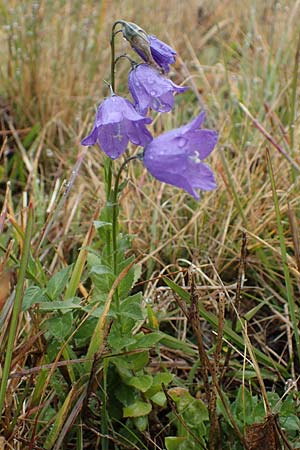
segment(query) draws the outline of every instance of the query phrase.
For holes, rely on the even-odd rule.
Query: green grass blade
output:
[[[243,350],[245,346],[244,339],[235,332],[233,331],[227,321],[224,326],[224,334],[226,338],[239,348]],[[283,366],[278,363],[274,361],[258,349],[254,349],[254,352],[258,360],[259,361],[269,367],[274,367],[283,374],[287,375],[287,371]],[[218,317],[211,313],[205,310],[205,308],[199,303],[198,305],[199,311],[201,315],[214,329],[218,329]],[[164,278],[167,285],[178,295],[184,300],[189,303],[190,301],[190,294],[172,281],[168,278]]]
[[[300,343],[298,325],[298,321],[296,317],[296,305],[294,299],[292,284],[288,265],[287,252],[284,235],[278,199],[276,190],[276,186],[269,152],[267,149],[267,160],[272,190],[278,231],[283,269],[285,281],[286,293],[288,304],[289,314],[291,321],[293,329],[296,345],[296,349],[299,359],[300,355]]]
[[[24,240],[17,285],[11,321],[10,326],[7,346],[0,389],[0,415],[3,409],[8,379],[12,357],[13,349],[16,336],[16,332],[22,303],[27,264],[29,259],[30,250],[30,246],[33,224],[33,206],[30,202],[28,210],[28,217]]]

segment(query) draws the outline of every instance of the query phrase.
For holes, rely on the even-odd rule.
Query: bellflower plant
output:
[[[85,146],[90,146],[98,143],[105,153],[112,159],[116,159],[125,151],[129,141],[136,145],[146,146],[153,138],[145,125],[152,122],[151,118],[144,117],[137,112],[128,100],[113,94],[105,100],[98,108],[92,132],[85,138],[80,143]]]
[[[143,161],[149,172],[156,178],[161,181],[181,188],[185,190],[197,200],[199,200],[199,196],[195,189],[200,189],[208,191],[216,188],[216,184],[213,172],[207,165],[202,162],[212,151],[217,143],[218,135],[215,131],[206,129],[199,129],[205,118],[205,113],[203,112],[188,124],[177,129],[166,132],[154,139],[145,148]]]
[[[171,80],[163,76],[154,68],[146,64],[135,65],[135,67],[130,72],[128,78],[128,88],[135,102],[135,106],[138,112],[143,115],[146,115],[149,108],[159,112],[170,112],[174,105],[174,93],[184,93],[189,87],[181,87],[172,82]]]
[[[111,385],[109,371],[114,372],[125,385],[135,403],[140,394],[133,385],[129,386],[127,376],[122,379],[124,365],[122,353],[137,344],[138,348],[140,338],[144,339],[143,333],[135,333],[136,321],[145,320],[145,309],[142,305],[142,296],[138,294],[131,295],[131,291],[137,272],[134,263],[134,255],[127,256],[130,240],[126,233],[119,233],[119,198],[124,185],[121,181],[124,167],[132,160],[140,159],[151,174],[159,180],[183,189],[199,201],[197,189],[210,190],[215,188],[216,184],[213,172],[203,161],[213,151],[218,137],[215,131],[202,128],[205,117],[205,112],[199,115],[188,124],[153,138],[147,127],[153,120],[146,116],[149,108],[162,113],[171,111],[174,105],[174,94],[181,94],[188,88],[178,86],[161,73],[169,71],[169,66],[175,62],[176,52],[169,46],[155,37],[148,34],[136,24],[119,20],[113,24],[111,38],[111,96],[105,99],[98,108],[91,133],[82,140],[82,145],[89,146],[97,143],[107,156],[104,160],[104,185],[106,197],[106,204],[101,211],[100,220],[95,222],[102,246],[100,255],[91,255],[88,268],[92,282],[95,287],[95,296],[93,300],[101,312],[91,337],[87,354],[87,370],[93,374],[93,359],[106,342],[113,354],[118,355],[103,369],[105,382],[99,390],[103,406],[102,417],[107,417],[111,393],[116,387]],[[126,57],[132,62],[128,55],[115,56],[115,39],[121,30],[135,52],[144,60],[142,64],[134,64],[128,76],[128,87],[135,104],[116,94],[115,77],[117,61]],[[113,161],[124,154],[129,141],[144,148],[143,154],[128,155],[121,163]],[[102,437],[102,448],[108,448],[108,421],[104,419],[101,425]],[[136,403],[128,405],[126,400],[123,410],[126,419],[126,407],[135,408]],[[140,358],[137,362],[137,377],[142,368]],[[143,396],[142,400],[146,406],[150,405]],[[134,351],[131,363],[134,371]]]

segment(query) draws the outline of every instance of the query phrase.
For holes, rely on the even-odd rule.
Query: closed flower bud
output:
[[[140,55],[144,55],[143,58],[147,63],[155,67],[159,67],[153,58],[150,48],[150,42],[149,38],[147,34],[144,30],[134,23],[128,22],[122,22],[123,27],[122,29],[123,35],[130,44],[135,51]]]
[[[145,62],[167,73],[170,70],[169,65],[174,63],[176,54],[174,49],[159,39],[152,35],[148,35],[144,30],[134,23],[121,21],[123,28],[123,35],[129,42],[132,47]]]

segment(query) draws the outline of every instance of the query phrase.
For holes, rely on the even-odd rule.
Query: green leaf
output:
[[[161,386],[162,384],[162,383],[167,386],[173,379],[174,377],[174,375],[168,372],[163,372],[165,373],[159,373],[154,376],[153,385],[156,386]]]
[[[37,286],[31,286],[26,289],[26,290],[24,294],[22,306],[22,310],[25,311],[29,309],[33,304],[38,303],[50,301],[46,294],[46,290],[41,288]]]
[[[159,391],[161,392],[158,392],[151,397],[151,401],[161,407],[165,406],[166,402],[166,397],[164,393],[165,392]]]
[[[153,345],[157,344],[162,338],[161,333],[157,332],[153,332],[153,333],[146,334],[142,333],[138,333],[135,337],[135,343],[129,348],[132,350],[140,348],[149,348],[153,347]]]
[[[190,294],[185,290],[168,278],[164,277],[164,280],[169,287],[181,298],[187,302],[190,303]]]
[[[139,396],[139,394],[136,390],[129,386],[123,383],[119,383],[114,390],[114,394],[115,396],[125,407],[130,405],[130,404],[134,403],[135,400],[137,400],[137,396]]]
[[[147,415],[151,412],[152,408],[151,404],[140,401],[136,401],[136,402],[124,408],[123,409],[123,416],[124,418],[129,417],[139,417]]]
[[[107,340],[109,345],[112,350],[112,351],[117,353],[122,351],[124,348],[128,348],[130,345],[134,345],[135,341],[134,337],[130,335],[125,336],[121,335],[120,335],[119,331],[113,323],[113,326]]]
[[[110,361],[118,368],[123,369],[127,369],[131,370],[138,371],[142,369],[148,364],[149,360],[149,354],[146,350],[142,352],[136,353],[129,355],[123,355],[120,357],[118,356],[110,358]]]
[[[145,432],[148,427],[148,416],[139,416],[141,417],[134,418],[134,423],[136,427],[137,427],[140,432]]]
[[[54,275],[49,281],[46,289],[47,293],[48,296],[53,300],[57,299],[61,294],[66,286],[67,283],[70,276],[73,265],[71,265],[64,268]]]
[[[227,409],[224,406],[222,401],[220,399],[218,395],[217,400],[217,411],[218,415],[222,415],[226,421],[228,425],[232,428],[233,428],[232,423],[228,415],[227,410],[228,409],[230,412],[231,410],[231,406],[228,398],[224,391],[223,393],[223,398],[226,403],[227,404]]]
[[[257,396],[252,396],[248,389],[244,385],[240,385],[237,394],[236,399],[232,407],[232,411],[236,418],[239,426],[244,426],[245,424],[249,425],[253,422],[248,422],[253,420],[253,410],[257,403]]]
[[[167,437],[165,438],[165,442],[166,450],[190,450],[188,439],[185,437],[176,437],[170,436],[172,437]]]
[[[92,317],[89,317],[80,327],[76,332],[74,338],[76,341],[76,347],[80,347],[88,343],[94,331],[97,322],[96,318]]]
[[[292,415],[288,417],[280,417],[280,425],[288,431],[298,431],[299,433],[300,427],[300,420],[296,415]]]
[[[41,129],[41,125],[39,123],[35,123],[29,132],[22,141],[24,148],[28,149],[30,145],[38,135]]]
[[[135,270],[135,266],[133,265],[122,280],[119,285],[119,295],[121,299],[126,298],[130,292],[134,283]],[[122,263],[118,264],[118,273],[121,273],[121,271],[130,265],[134,259],[134,256],[131,257],[126,259],[125,262],[123,259]]]
[[[71,332],[73,324],[73,314],[70,312],[60,316],[51,318],[46,321],[46,325],[49,333],[54,337],[59,340],[62,340]]]
[[[141,304],[141,294],[140,292],[136,294],[128,297],[124,300],[122,301],[120,309],[121,317],[126,316],[124,317],[129,317],[135,320],[136,321],[145,319],[144,318],[144,316],[142,312]]]
[[[90,274],[105,275],[109,274],[113,276],[113,270],[107,265],[101,264],[103,265],[98,265],[91,267],[90,272]]]
[[[94,221],[94,225],[97,230],[101,229],[102,228],[112,228],[112,224],[110,222],[104,221]]]
[[[65,312],[74,309],[80,309],[82,308],[80,304],[81,299],[76,297],[63,301],[55,301],[49,302],[49,301],[41,303],[40,307],[39,308],[40,311],[52,311],[59,310],[63,312]]]
[[[154,376],[152,385],[150,388],[145,394],[147,398],[152,398],[155,394],[160,392],[161,390],[162,392],[162,383],[166,386],[172,381],[174,376],[171,374],[166,372],[164,373],[159,373]]]
[[[138,390],[142,392],[146,392],[151,386],[153,382],[153,377],[150,375],[142,375],[138,376],[134,376],[129,379],[125,380],[125,383],[130,386],[134,387]]]

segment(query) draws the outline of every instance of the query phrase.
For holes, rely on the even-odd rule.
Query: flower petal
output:
[[[188,175],[189,181],[193,187],[198,188],[202,190],[209,191],[215,189],[217,186],[214,175],[213,171],[207,165],[203,163],[190,165],[186,170],[186,175]]]
[[[113,95],[106,99],[100,106],[97,113],[96,120],[96,124],[98,127],[104,125],[121,122],[124,118],[132,121],[139,121],[142,119],[147,123],[151,123],[153,119],[149,118],[145,118],[138,113],[130,101],[119,96]]]
[[[218,138],[218,133],[212,130],[202,129],[200,130],[196,130],[189,132],[191,133],[184,134],[188,141],[188,147],[193,150],[190,152],[201,160],[205,159],[213,150],[217,142]]]
[[[101,148],[111,159],[115,159],[125,152],[129,140],[127,132],[126,124],[121,122],[119,123],[114,123],[103,126],[99,128],[98,137],[98,141]]]
[[[143,123],[135,122],[130,122],[128,121],[126,125],[128,138],[133,144],[138,145],[145,147],[148,144],[153,140],[153,138],[151,134]]]
[[[94,145],[97,141],[98,132],[96,127],[95,125],[91,133],[81,141],[81,145],[86,146],[90,146]]]
[[[149,37],[151,54],[152,54],[153,58],[159,66],[161,66],[167,72],[169,72],[169,65],[175,63],[175,59],[176,53],[174,49],[165,43],[154,36],[150,35]]]

